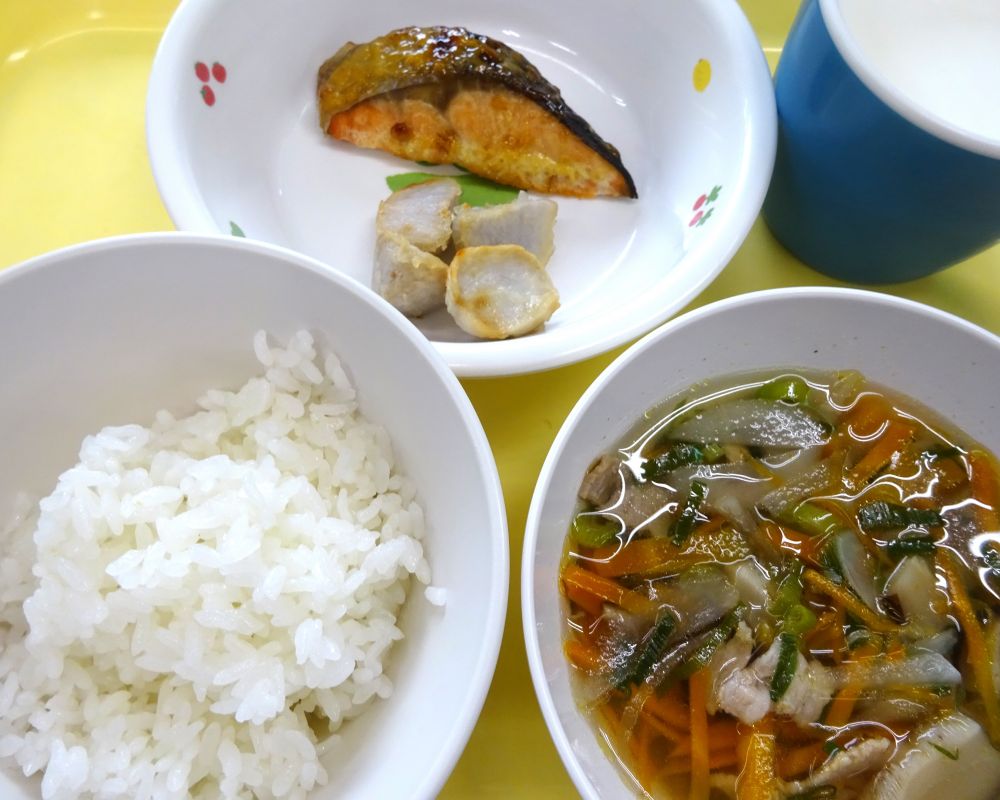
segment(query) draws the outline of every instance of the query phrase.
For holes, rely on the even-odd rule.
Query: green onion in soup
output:
[[[666,401],[611,452],[599,454],[581,481],[577,513],[568,534],[560,588],[566,600],[565,646],[578,702],[639,792],[654,798],[796,800],[995,800],[1000,794],[1000,474],[995,457],[919,404],[852,373],[793,373],[744,376],[697,386]]]

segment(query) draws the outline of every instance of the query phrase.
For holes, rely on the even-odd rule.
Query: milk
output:
[[[1000,142],[1000,0],[839,0],[844,22],[868,66],[913,105],[969,134]]]

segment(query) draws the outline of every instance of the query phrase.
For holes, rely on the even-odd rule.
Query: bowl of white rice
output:
[[[495,667],[507,601],[508,546],[502,493],[488,442],[466,394],[429,343],[389,305],[354,282],[301,255],[244,240],[177,234],[150,234],[98,241],[56,252],[0,273],[0,437],[5,455],[0,461],[0,796],[6,800],[90,798],[429,798],[437,794],[461,753],[480,711]]]

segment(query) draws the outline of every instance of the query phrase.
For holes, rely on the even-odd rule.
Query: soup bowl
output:
[[[565,420],[544,462],[529,509],[522,558],[522,612],[527,653],[536,694],[550,732],[568,772],[582,795],[590,800],[634,797],[637,791],[630,778],[612,760],[574,698],[570,682],[570,670],[562,649],[566,606],[559,587],[559,574],[565,551],[567,531],[577,509],[577,492],[584,473],[598,455],[614,447],[650,407],[699,382],[736,374],[790,369],[857,370],[874,382],[913,399],[995,453],[1000,451],[997,380],[1000,369],[1000,337],[935,308],[877,293],[839,288],[799,288],[762,291],[716,302],[676,318],[640,340],[615,360],[590,386]]]
[[[178,234],[149,234],[97,241],[46,255],[0,273],[0,355],[5,387],[0,405],[0,437],[6,454],[0,466],[0,527],[7,524],[21,492],[36,501],[52,492],[60,473],[74,465],[83,437],[109,425],[150,424],[159,408],[184,416],[197,410],[195,401],[211,388],[237,388],[263,370],[254,356],[253,334],[263,328],[280,344],[303,328],[338,355],[356,390],[361,413],[387,430],[400,469],[411,478],[426,515],[425,551],[434,584],[447,590],[443,607],[433,606],[414,582],[397,623],[404,635],[384,659],[394,692],[342,726],[337,740],[321,758],[330,782],[308,794],[310,798],[357,797],[431,798],[437,794],[463,749],[481,709],[495,667],[505,614],[508,580],[508,546],[502,493],[492,454],[477,417],[460,384],[434,350],[396,310],[357,283],[304,256],[239,239]],[[0,798],[22,800],[41,797],[38,778],[26,779],[11,765],[0,772]]]

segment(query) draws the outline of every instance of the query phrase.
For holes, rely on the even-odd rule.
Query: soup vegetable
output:
[[[583,477],[560,578],[567,609],[564,645],[578,701],[620,764],[646,796],[672,798],[937,800],[990,800],[1000,796],[1000,517],[1000,479],[995,458],[907,398],[874,386],[856,372],[829,374],[774,374],[697,386],[650,414],[620,449],[600,456]]]

